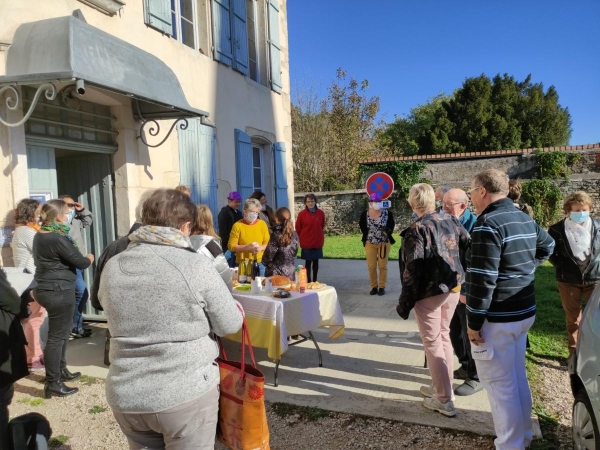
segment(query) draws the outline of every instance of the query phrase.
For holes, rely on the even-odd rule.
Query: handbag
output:
[[[49,442],[52,432],[50,425],[47,419],[41,414],[32,412],[20,416],[13,419],[9,424],[8,431],[9,449],[16,450],[49,450]]]
[[[222,357],[217,358],[220,375],[220,392],[217,437],[219,441],[230,449],[243,450],[269,450],[269,432],[264,401],[264,375],[257,369],[246,321],[244,319],[242,327],[242,355],[241,362],[228,360],[220,338],[217,339],[221,352]],[[245,364],[246,341],[247,339],[252,365]]]

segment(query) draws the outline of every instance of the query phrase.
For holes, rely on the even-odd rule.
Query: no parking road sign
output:
[[[394,182],[392,178],[387,174],[382,172],[378,172],[369,176],[366,182],[366,190],[369,195],[375,193],[379,194],[379,195],[382,200],[386,199],[393,193],[394,189]]]

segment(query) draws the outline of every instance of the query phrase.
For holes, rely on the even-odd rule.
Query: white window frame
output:
[[[263,145],[258,145],[253,143],[252,145],[253,171],[252,175],[253,177],[253,185],[254,191],[259,190],[264,191],[265,184],[264,177],[265,173],[263,153],[264,149]],[[261,186],[259,187],[255,186],[255,182],[254,171],[256,168],[260,168],[260,178]],[[260,166],[258,167],[254,166],[254,150],[258,148],[260,160],[259,162]]]
[[[189,20],[181,15],[181,7],[180,0],[172,0],[175,10],[171,9],[172,15],[175,14],[175,21],[172,25],[175,32],[171,37],[175,39],[182,44],[189,48],[192,48],[183,42],[181,26],[181,21],[184,20],[189,24]],[[198,4],[197,0],[192,0],[192,15],[194,20],[192,24],[193,25],[194,45],[193,50],[199,51],[199,41],[198,22],[199,18],[198,13]]]
[[[253,18],[254,27],[253,34],[253,38],[256,58],[255,62],[256,66],[256,80],[252,80],[250,76],[250,33],[248,33],[248,78],[255,82],[260,83],[260,57],[258,43],[258,17],[257,15],[258,11],[257,4],[257,0],[246,0],[252,2]],[[247,20],[248,23],[248,17]]]

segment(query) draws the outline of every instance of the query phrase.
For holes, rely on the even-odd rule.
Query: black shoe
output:
[[[462,367],[460,367],[454,371],[454,379],[462,380],[466,380],[468,379],[468,375],[466,370]]]
[[[81,377],[81,372],[78,372],[72,373],[66,368],[61,370],[61,380],[64,381],[72,381],[77,379]]]
[[[383,296],[385,293],[385,289],[383,288],[379,288],[378,293],[379,296]]]
[[[92,333],[92,330],[90,329],[82,329],[84,330],[76,331],[72,331],[70,335],[72,337],[76,339],[90,337]]]
[[[374,295],[378,294],[378,289],[379,288],[375,287],[371,289],[370,294],[370,295]]]
[[[71,388],[67,386],[61,381],[57,382],[46,383],[44,389],[44,398],[49,399],[54,395],[61,397],[69,396],[78,392],[79,388]]]

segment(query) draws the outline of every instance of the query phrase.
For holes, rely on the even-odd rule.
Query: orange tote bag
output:
[[[219,339],[222,356],[217,361],[220,372],[220,393],[217,438],[231,450],[269,450],[269,432],[264,401],[264,375],[257,369],[247,325],[244,318],[242,329],[242,362],[228,360],[222,344]],[[245,345],[247,339],[252,365],[245,365]]]

